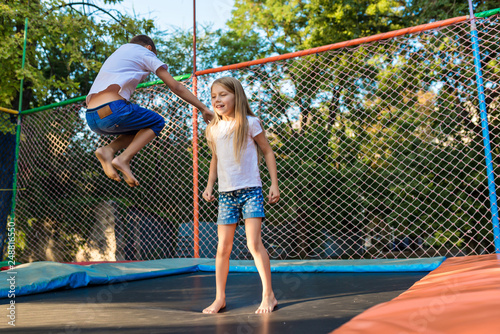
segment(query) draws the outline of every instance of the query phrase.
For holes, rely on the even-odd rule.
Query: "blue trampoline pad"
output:
[[[36,262],[17,266],[14,271],[6,271],[0,272],[0,298],[7,298],[10,288],[10,284],[7,280],[15,271],[16,296],[20,296],[50,291],[63,288],[68,289],[96,285],[152,278],[199,271],[208,272],[215,272],[215,259],[201,259],[183,258],[121,263],[102,263],[87,265],[66,264],[53,262]],[[435,258],[419,259],[340,260],[271,260],[271,269],[273,273],[359,273],[366,272],[428,272],[434,270],[445,260],[444,256]],[[257,272],[252,260],[235,260],[230,262],[230,272]]]

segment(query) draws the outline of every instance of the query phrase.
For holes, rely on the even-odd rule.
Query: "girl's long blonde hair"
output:
[[[235,123],[231,131],[228,135],[234,134],[233,139],[233,148],[236,161],[239,162],[241,158],[248,133],[248,123],[247,116],[257,117],[251,110],[247,97],[241,84],[237,79],[230,77],[221,77],[213,82],[211,90],[214,85],[221,85],[230,92],[234,94],[235,119]],[[208,144],[213,153],[216,153],[215,144],[215,137],[218,124],[222,119],[222,116],[215,112],[215,116],[208,125],[205,132]],[[259,161],[262,154],[261,149],[257,146],[259,157]]]

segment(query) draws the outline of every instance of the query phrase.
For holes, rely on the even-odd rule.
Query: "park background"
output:
[[[267,241],[274,258],[359,258],[481,254],[493,251],[489,202],[479,113],[471,96],[478,95],[470,80],[476,76],[462,50],[471,48],[468,23],[433,40],[441,31],[407,38],[404,48],[388,44],[375,46],[377,57],[359,48],[353,53],[336,53],[314,63],[260,67],[249,74],[238,72],[231,74],[258,86],[267,98],[252,100],[265,124],[278,161],[283,201],[268,210]],[[136,167],[150,185],[133,192],[122,187],[110,188],[92,156],[97,140],[88,130],[80,114],[80,104],[69,114],[39,113],[26,124],[21,141],[27,147],[21,155],[34,165],[20,164],[20,199],[17,209],[17,260],[24,262],[40,260],[73,261],[82,248],[99,239],[95,234],[96,220],[110,220],[95,212],[112,212],[115,231],[115,254],[126,260],[192,256],[192,188],[192,131],[188,125],[191,109],[168,96],[167,91],[155,87],[135,98],[146,104],[160,97],[155,106],[175,106],[177,130],[148,147]],[[0,106],[15,110],[29,110],[86,95],[105,58],[136,34],[148,34],[156,41],[159,58],[165,61],[174,77],[193,73],[193,29],[169,27],[162,31],[155,20],[119,10],[121,1],[8,1],[0,6],[1,33]],[[216,29],[208,23],[197,27],[196,68],[201,70],[304,50],[469,14],[467,1],[266,1],[236,0],[225,27]],[[483,60],[493,157],[498,160],[498,41],[494,38],[498,23],[493,20],[488,37],[481,40],[487,51]],[[10,114],[0,113],[2,189],[12,188],[17,117]],[[199,143],[200,187],[204,186],[210,154],[202,137]],[[8,222],[13,192],[1,192],[0,222]],[[406,48],[410,55],[402,66],[396,66],[387,54]],[[206,245],[212,247],[201,254],[212,257],[216,238],[214,230],[205,225]],[[25,67],[21,69],[25,18],[30,22]],[[201,202],[199,215],[213,223],[216,209]],[[497,8],[491,1],[473,1],[475,13]],[[332,60],[336,63],[334,85],[323,82]],[[197,88],[205,103],[210,77]],[[170,175],[157,185],[159,169]],[[284,107],[288,102],[300,105],[291,111]],[[186,236],[186,243],[182,245],[174,236]],[[19,84],[22,78],[25,84],[21,100]],[[240,247],[236,257],[249,257]],[[299,94],[285,92],[293,86]],[[264,170],[264,185],[269,181]],[[440,52],[450,46],[452,51]]]

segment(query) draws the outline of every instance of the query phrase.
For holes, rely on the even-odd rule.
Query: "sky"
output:
[[[122,10],[141,18],[152,19],[156,20],[157,28],[161,30],[169,30],[173,28],[190,29],[193,27],[193,0],[124,0],[121,4],[114,6],[115,9]],[[196,0],[196,18],[198,28],[201,25],[205,26],[211,24],[214,30],[225,27],[225,23],[231,18],[231,11],[233,8],[235,0]]]

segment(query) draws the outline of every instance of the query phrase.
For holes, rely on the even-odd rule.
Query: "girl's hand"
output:
[[[203,197],[206,201],[210,202],[215,200],[215,197],[213,195],[213,189],[208,188],[204,191],[203,196]]]
[[[279,202],[278,201],[280,197],[280,193],[277,185],[271,185],[271,188],[270,188],[268,197],[269,203],[273,204],[277,202]]]

